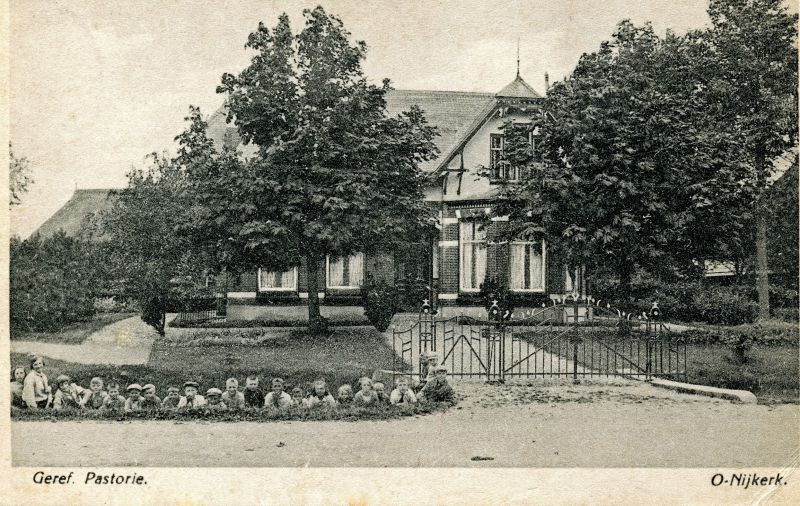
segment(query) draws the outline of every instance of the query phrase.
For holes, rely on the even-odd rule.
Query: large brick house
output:
[[[480,307],[478,292],[484,280],[493,277],[506,281],[516,300],[516,307],[537,307],[553,298],[578,291],[583,283],[577,273],[569,274],[564,264],[549,253],[545,242],[500,241],[492,240],[507,221],[494,217],[489,226],[482,227],[474,220],[489,213],[499,189],[516,181],[517,174],[505,172],[497,163],[503,151],[502,125],[508,121],[528,122],[540,107],[542,97],[518,75],[511,83],[496,93],[394,90],[386,95],[388,113],[395,114],[417,104],[424,112],[430,124],[437,127],[439,135],[435,140],[440,153],[438,158],[423,164],[422,169],[430,174],[430,185],[424,197],[439,211],[437,233],[428,243],[411,245],[402,251],[367,255],[360,253],[344,258],[328,258],[315,267],[319,272],[321,305],[341,311],[348,307],[360,312],[360,288],[367,276],[393,283],[405,282],[411,278],[425,281],[441,307],[458,307],[462,311]],[[230,317],[254,317],[265,311],[272,312],[279,308],[289,314],[299,310],[307,299],[306,264],[283,272],[270,272],[260,268],[226,282]],[[221,110],[209,117],[209,136],[219,145],[239,143],[236,128],[225,123],[225,113]],[[241,146],[244,157],[253,154],[252,146]],[[479,172],[483,166],[490,169],[491,177],[481,176]]]

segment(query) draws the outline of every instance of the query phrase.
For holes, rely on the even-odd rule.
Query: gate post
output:
[[[573,341],[573,384],[579,384],[578,375],[578,341],[579,337],[578,332],[579,332],[578,321],[579,310],[577,297],[574,301],[573,308],[574,315],[573,330],[575,334]]]

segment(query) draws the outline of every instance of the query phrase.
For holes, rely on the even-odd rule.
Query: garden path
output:
[[[11,341],[11,352],[34,354],[60,360],[84,364],[135,365],[147,363],[153,343],[158,334],[152,327],[143,322],[139,316],[135,316],[108,325],[93,333],[82,344],[69,344],[49,343],[33,341]]]

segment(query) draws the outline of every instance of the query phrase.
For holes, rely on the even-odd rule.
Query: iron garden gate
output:
[[[426,302],[416,321],[407,330],[393,330],[394,352],[393,371],[422,375],[426,355],[434,354],[439,363],[446,366],[450,375],[457,378],[478,378],[490,381],[502,381],[509,378],[550,377],[570,377],[574,379],[594,377],[631,377],[645,379],[657,377],[679,380],[686,380],[686,341],[677,333],[670,332],[660,319],[657,304],[648,312],[637,314],[623,312],[589,298],[564,301],[528,312],[517,317],[497,317],[496,312],[486,320],[462,316],[439,318]]]

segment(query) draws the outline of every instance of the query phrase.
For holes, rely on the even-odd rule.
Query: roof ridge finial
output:
[[[518,36],[517,45],[517,57],[516,64],[517,62],[516,69],[516,77],[519,78],[520,76],[520,39]]]

